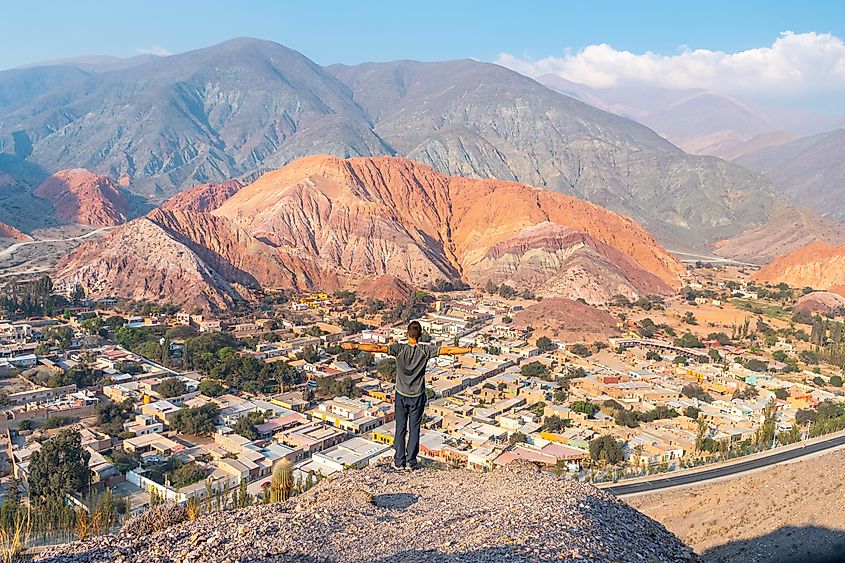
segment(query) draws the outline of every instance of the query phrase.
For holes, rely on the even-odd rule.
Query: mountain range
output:
[[[841,295],[845,295],[845,245],[832,245],[817,241],[798,250],[778,258],[759,271],[754,274],[754,279],[765,282],[774,283],[786,283],[793,287],[810,287],[816,289],[824,290]]]
[[[740,157],[735,161],[746,167],[764,174],[773,181],[778,188],[799,204],[807,206],[825,217],[840,222],[845,222],[845,128],[831,131],[760,149]]]
[[[722,93],[703,89],[674,89],[646,86],[633,87],[593,88],[567,80],[553,74],[545,74],[536,80],[555,90],[607,111],[633,119],[648,126],[678,146],[693,154],[705,154],[731,160],[765,147],[784,143],[805,136],[821,133],[845,126],[845,117],[825,115],[799,109],[767,106]]]
[[[393,157],[344,159],[313,155],[266,174],[238,190],[211,212],[157,209],[109,233],[104,239],[84,243],[59,264],[57,278],[62,283],[80,283],[90,296],[114,296],[165,302],[189,308],[220,309],[253,297],[256,291],[291,288],[354,289],[369,279],[387,275],[397,279],[401,287],[428,287],[440,281],[462,280],[475,287],[504,283],[545,296],[559,296],[602,304],[617,295],[669,294],[679,287],[683,266],[635,222],[593,204],[575,198],[518,183],[447,176],[414,161]]]
[[[471,60],[430,63],[403,61],[323,68],[297,52],[271,42],[242,38],[204,49],[97,72],[67,64],[0,72],[0,159],[0,169],[33,187],[51,173],[70,168],[85,168],[156,204],[196,185],[238,179],[245,183],[305,155],[324,153],[341,157],[399,155],[423,162],[446,174],[517,181],[583,198],[635,219],[671,248],[706,250],[711,244],[766,224],[771,218],[769,210],[782,198],[768,179],[738,165],[711,157],[687,154],[643,125],[591,106],[502,67]],[[35,223],[44,213],[8,213],[0,209],[0,219],[21,228]],[[14,203],[19,208],[44,203],[27,200],[22,192]],[[27,224],[15,225],[16,217],[27,216]]]

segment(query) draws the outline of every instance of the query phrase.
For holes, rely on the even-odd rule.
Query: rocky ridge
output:
[[[347,159],[314,155],[267,174],[237,192],[211,213],[159,209],[96,242],[84,244],[59,265],[58,279],[82,284],[89,295],[112,295],[216,309],[249,295],[231,284],[253,289],[354,289],[367,280],[388,274],[409,287],[426,287],[439,281],[462,280],[473,286],[505,283],[546,296],[580,297],[591,303],[603,303],[618,292],[632,297],[652,293],[669,293],[679,285],[682,266],[635,222],[578,199],[517,183],[449,177],[419,163],[395,157]]]
[[[125,223],[130,212],[130,206],[126,198],[117,186],[107,177],[98,175],[84,169],[70,169],[60,171],[43,181],[32,193],[36,196],[48,200],[54,208],[54,213],[56,217],[69,223],[75,223],[93,227],[111,227]]]
[[[816,241],[793,252],[778,258],[752,276],[754,280],[772,283],[786,283],[793,287],[811,287],[815,289],[826,290],[845,296],[845,245],[830,245],[820,241]]]
[[[770,208],[770,220],[764,225],[749,230],[736,237],[720,241],[715,246],[715,254],[722,256],[756,264],[766,264],[778,257],[792,253],[814,242],[818,241],[831,245],[845,244],[845,225],[820,217],[809,210],[805,208],[776,204]]]
[[[824,291],[813,291],[799,298],[793,307],[793,311],[798,312],[805,312],[811,314],[828,314],[837,311],[841,311],[845,310],[845,296],[830,292]]]
[[[29,235],[27,235],[19,230],[5,223],[0,222],[0,238],[14,239],[23,241],[32,239]]]
[[[618,499],[587,484],[561,478],[523,466],[484,473],[456,470],[425,469],[417,472],[396,472],[380,464],[358,471],[347,471],[284,503],[215,514],[145,535],[122,534],[51,547],[38,558],[52,563],[77,562],[187,561],[374,562],[512,562],[563,561],[678,562],[696,560],[693,552],[665,528]]]
[[[202,184],[181,192],[164,203],[161,207],[166,210],[177,210],[186,211],[209,212],[218,208],[230,197],[239,191],[245,185],[237,180],[231,180],[226,182],[215,184]]]

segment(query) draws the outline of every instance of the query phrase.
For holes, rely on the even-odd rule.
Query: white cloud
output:
[[[497,63],[532,77],[552,73],[569,80],[597,88],[636,85],[647,85],[675,88],[701,87],[741,95],[760,97],[790,99],[845,92],[845,44],[839,37],[824,33],[794,33],[786,30],[769,46],[731,53],[682,47],[677,54],[669,55],[647,52],[641,54],[617,50],[607,44],[591,45],[578,52],[566,51],[563,56],[533,60],[503,53],[497,59]]]
[[[172,52],[154,43],[151,47],[147,48],[141,48],[137,49],[138,54],[149,54],[159,56],[169,56],[173,54]]]

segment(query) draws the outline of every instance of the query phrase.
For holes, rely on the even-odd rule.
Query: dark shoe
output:
[[[409,463],[405,468],[406,470],[413,471],[419,470],[423,468],[423,465],[418,462],[414,462],[416,463]]]
[[[405,465],[403,464],[398,464],[395,460],[391,463],[391,467],[396,470],[401,470],[405,469]]]

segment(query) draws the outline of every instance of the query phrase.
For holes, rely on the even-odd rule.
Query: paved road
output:
[[[619,484],[603,489],[618,496],[656,491],[665,488],[693,484],[717,478],[724,477],[776,464],[845,444],[845,435],[843,435],[793,449],[774,453],[770,455],[698,472],[662,478],[656,478],[652,481],[646,481],[628,484]]]

